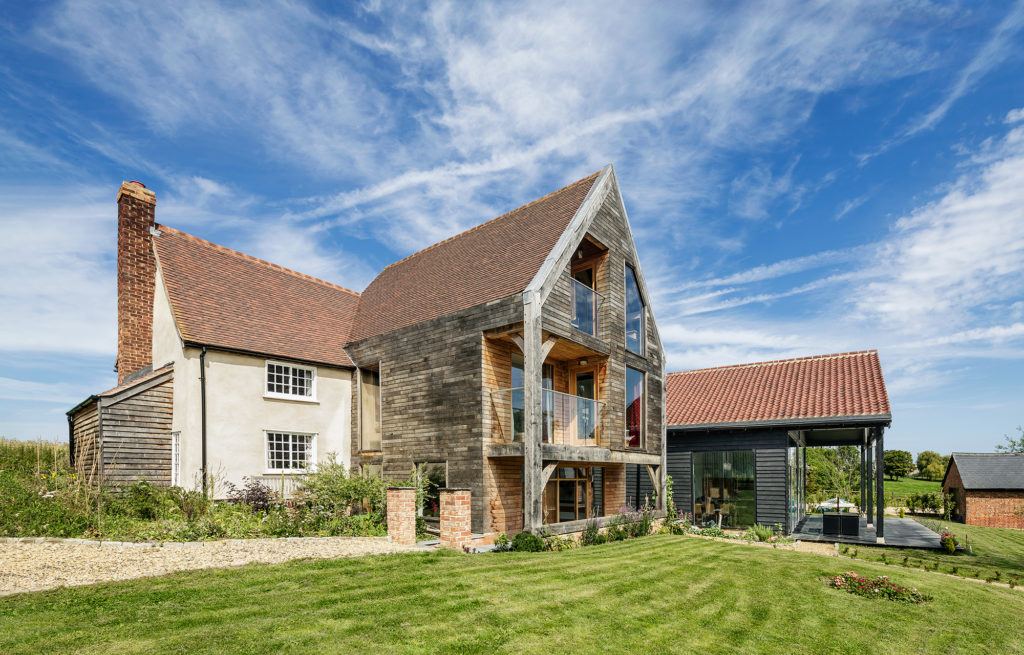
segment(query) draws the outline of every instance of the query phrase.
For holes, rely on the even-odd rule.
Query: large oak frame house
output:
[[[118,194],[118,387],[89,398],[68,413],[73,457],[79,470],[114,486],[142,476],[164,484],[209,483],[212,476],[238,484],[245,475],[288,486],[331,451],[350,467],[402,480],[414,469],[438,485],[471,488],[473,531],[512,533],[545,525],[559,532],[579,531],[588,517],[615,514],[628,503],[627,470],[664,499],[665,419],[664,353],[613,166],[390,265],[360,294],[213,244],[155,223],[155,196],[139,183],[124,182]],[[435,509],[429,501],[422,510],[429,516]]]

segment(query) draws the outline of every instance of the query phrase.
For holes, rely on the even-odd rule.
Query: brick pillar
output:
[[[117,261],[118,352],[116,368],[120,384],[127,376],[152,364],[152,326],[156,263],[152,247],[151,229],[155,227],[155,194],[139,182],[123,182],[117,196],[118,214]]]
[[[619,513],[626,503],[625,464],[605,464],[604,469],[604,510],[605,516],[611,516]]]
[[[387,517],[388,535],[391,540],[400,544],[412,545],[416,543],[416,499],[415,488],[409,487],[388,487],[387,492]]]
[[[441,547],[461,550],[471,542],[471,492],[469,488],[446,488],[440,490],[440,506],[441,511],[440,524],[440,543]]]

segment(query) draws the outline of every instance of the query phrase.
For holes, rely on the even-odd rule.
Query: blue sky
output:
[[[111,386],[115,339],[115,193],[122,180],[139,179],[158,194],[157,221],[360,291],[389,262],[615,163],[672,370],[871,348],[879,349],[895,415],[888,448],[990,451],[1024,416],[1024,3],[819,2],[727,3],[442,3],[394,8],[387,3],[72,3],[7,3],[0,15],[0,435],[66,439],[65,410],[90,394]]]

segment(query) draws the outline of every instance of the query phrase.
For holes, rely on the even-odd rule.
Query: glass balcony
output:
[[[556,391],[544,388],[542,410],[542,443],[581,446],[599,446],[600,439],[603,402]],[[499,441],[511,443],[523,441],[525,430],[524,388],[520,387],[491,392],[491,403],[492,437]]]
[[[571,279],[571,319],[571,323],[574,328],[596,337],[598,333],[598,319],[603,297],[594,290],[575,279]]]

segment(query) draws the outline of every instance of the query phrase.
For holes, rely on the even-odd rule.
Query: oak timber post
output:
[[[884,509],[885,505],[884,494],[884,453],[883,428],[876,428],[876,468],[875,472],[876,484],[877,519],[875,525],[876,535],[878,543],[884,543]]]
[[[524,310],[523,347],[524,371],[524,406],[525,420],[523,442],[523,496],[524,514],[523,521],[525,530],[532,530],[540,527],[542,520],[542,490],[538,482],[540,475],[540,447],[542,408],[542,370],[543,356],[542,351],[541,308],[540,298],[528,290],[523,296]]]

